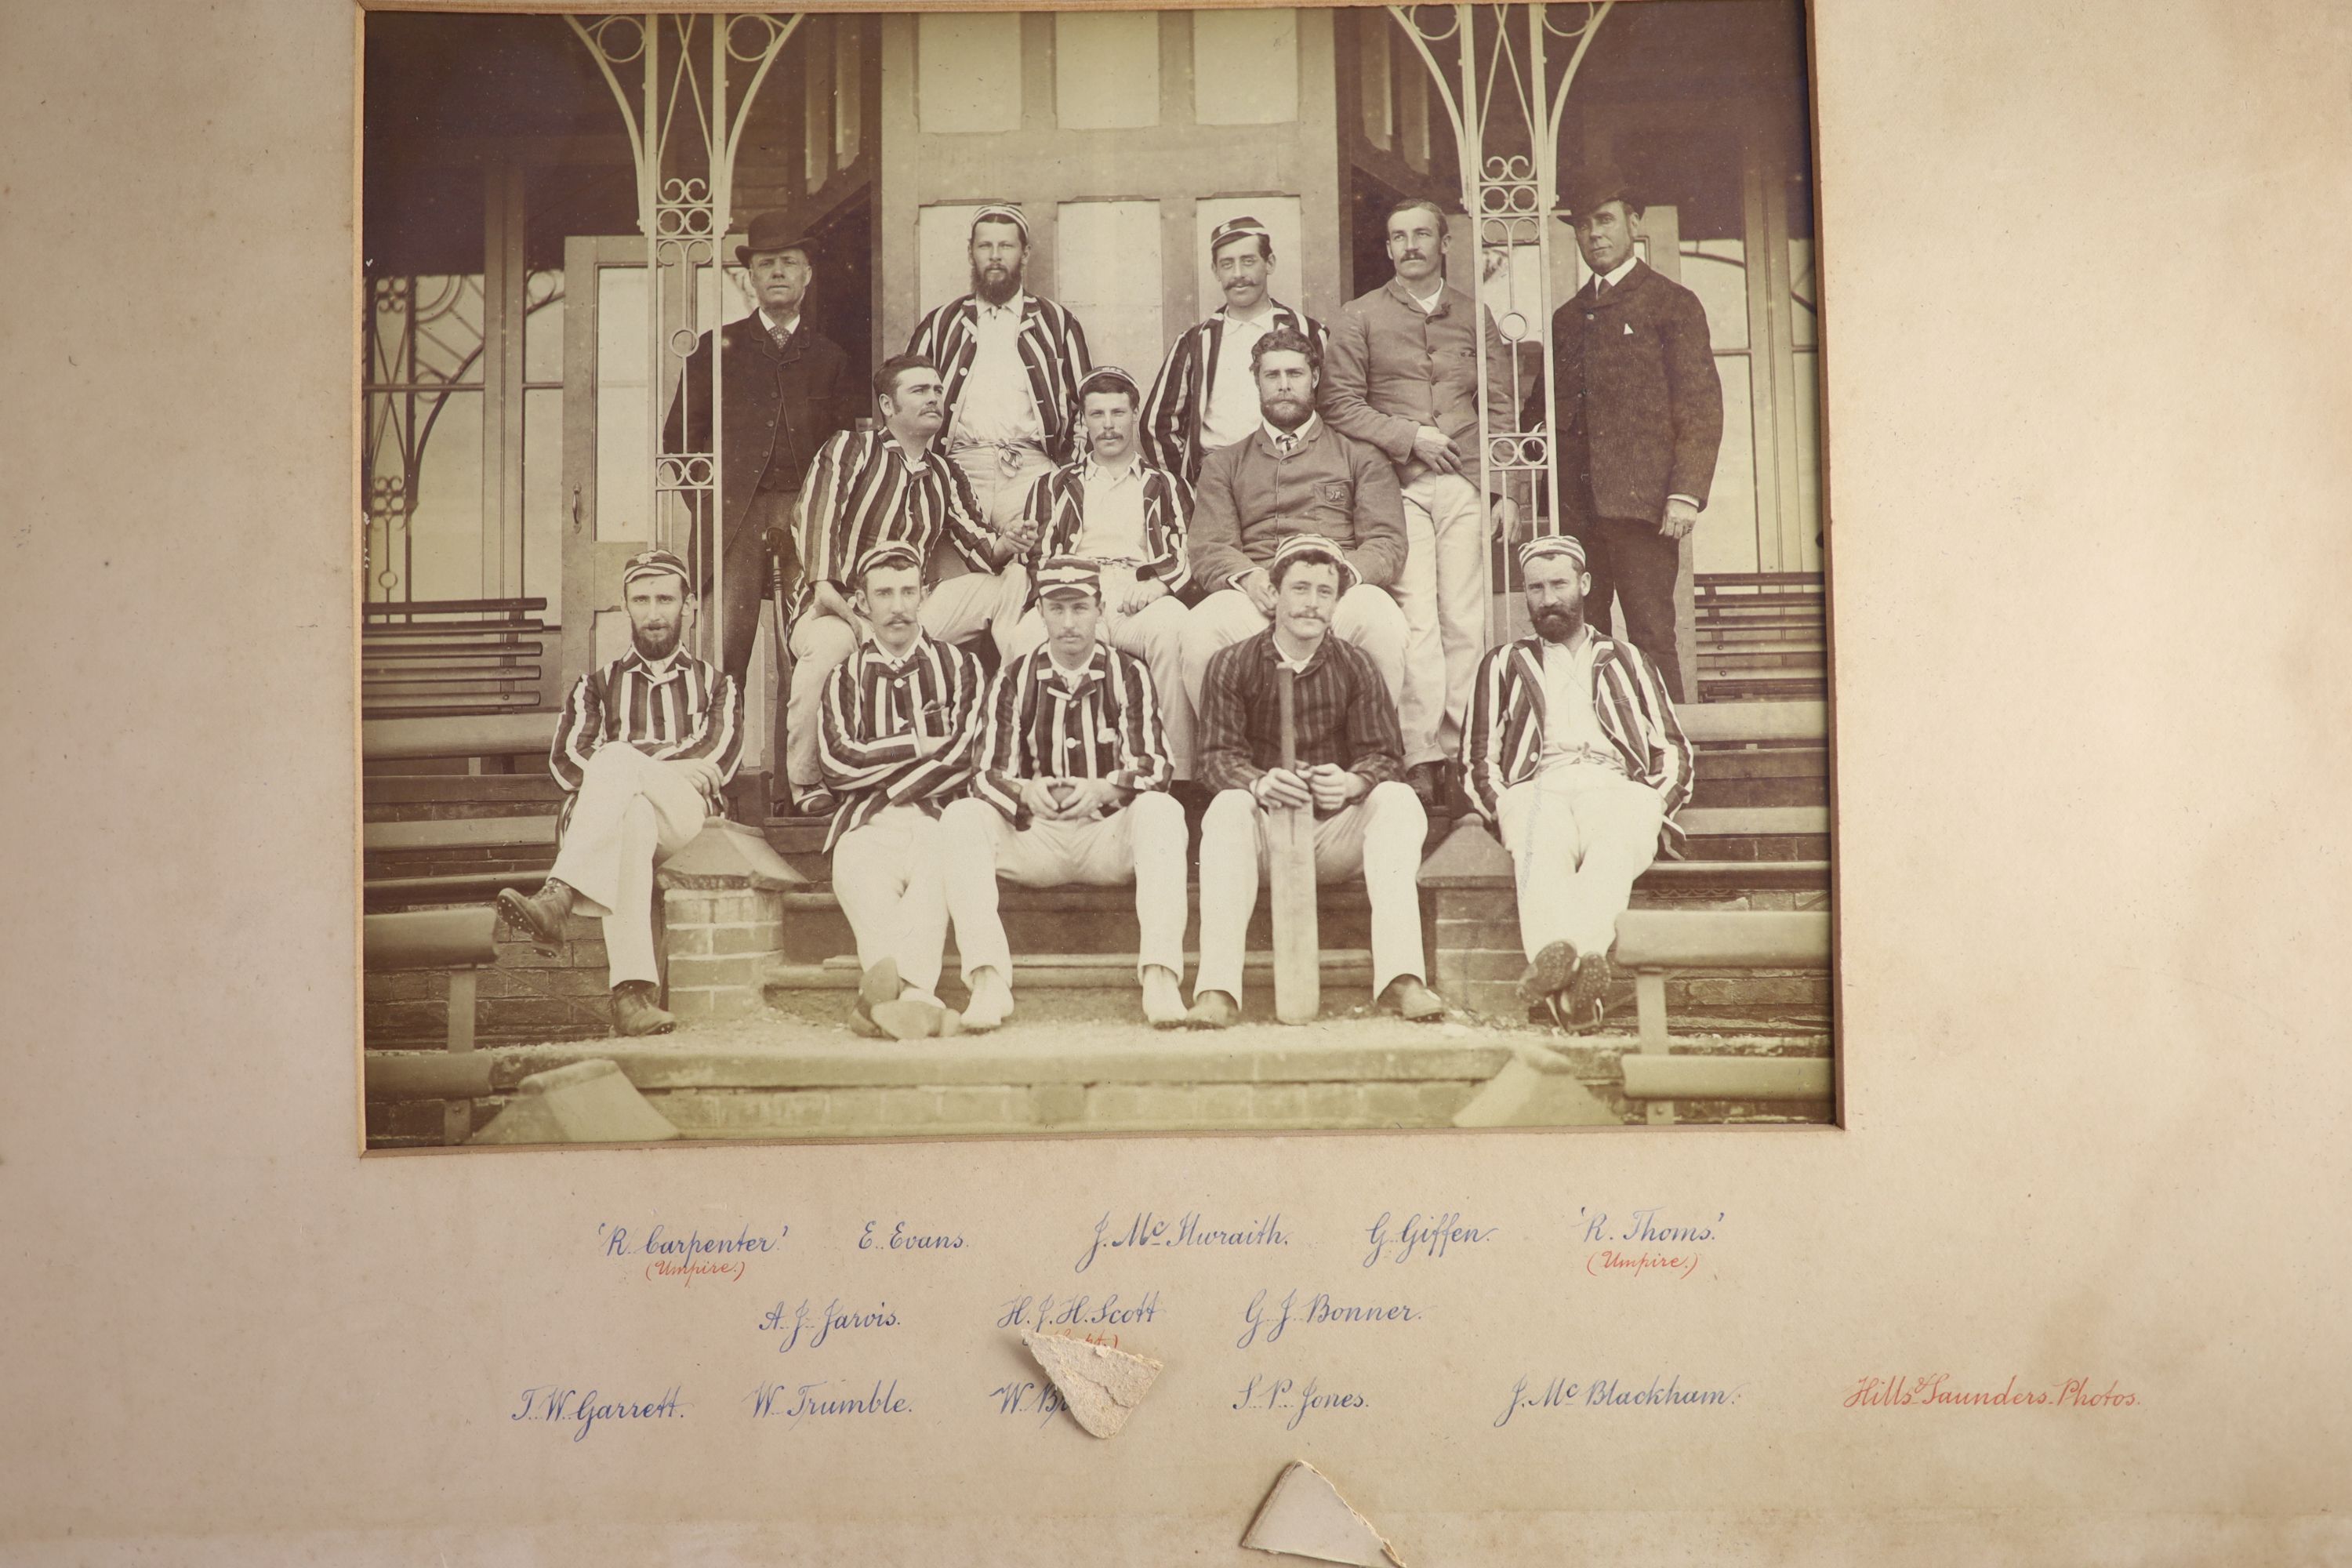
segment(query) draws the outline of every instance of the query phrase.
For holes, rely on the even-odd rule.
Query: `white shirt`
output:
[[[1042,447],[1045,435],[1018,344],[1026,294],[1018,291],[1002,307],[977,300],[974,357],[958,397],[950,437],[950,447],[1014,442]]]
[[[1217,449],[1245,438],[1261,418],[1260,405],[1250,358],[1255,345],[1274,325],[1274,303],[1268,297],[1255,318],[1244,318],[1224,310],[1216,373],[1203,409],[1202,446],[1204,450]]]
[[[1125,465],[1115,469],[1099,465],[1091,454],[1083,460],[1081,472],[1084,503],[1082,523],[1071,552],[1099,561],[1139,562],[1148,558],[1141,465],[1131,450]]]
[[[1409,283],[1404,286],[1407,296],[1426,314],[1433,313],[1444,297],[1444,279],[1441,275],[1434,279],[1432,291],[1425,297],[1414,291]]]
[[[1613,288],[1622,283],[1639,259],[1638,252],[1630,253],[1625,259],[1605,275],[1601,275],[1610,288]]]
[[[1321,426],[1319,413],[1312,413],[1307,421],[1295,431],[1286,432],[1261,417],[1260,426],[1279,452],[1283,449],[1285,443],[1289,441],[1293,452],[1316,437]]]
[[[770,313],[766,307],[760,306],[757,312],[763,326],[772,340],[780,331],[787,335],[797,332],[802,317],[797,313],[788,319],[780,320]]]
[[[1571,645],[1544,643],[1541,656],[1545,694],[1545,742],[1538,771],[1564,765],[1601,765],[1623,774],[1623,763],[1601,729],[1594,709],[1592,690],[1598,640],[1587,625]]]

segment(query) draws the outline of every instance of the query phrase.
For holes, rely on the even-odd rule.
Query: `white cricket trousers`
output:
[[[1473,698],[1476,668],[1485,649],[1488,577],[1486,511],[1475,484],[1461,475],[1429,471],[1402,488],[1408,544],[1406,563],[1393,591],[1407,625],[1400,724],[1407,765],[1451,757],[1458,753],[1461,733]]]
[[[1013,963],[998,910],[998,878],[1026,887],[1134,884],[1139,932],[1138,973],[1153,965],[1165,966],[1181,982],[1183,931],[1187,921],[1186,872],[1187,831],[1181,806],[1165,792],[1144,792],[1110,816],[1082,823],[1038,821],[1018,831],[995,807],[975,797],[950,803],[942,816],[934,856],[943,897],[919,907],[941,911],[937,924],[912,936],[938,967],[948,920],[952,920],[963,979],[992,966],[1011,984]]]
[[[1010,471],[1005,468],[1001,448],[992,443],[952,448],[947,456],[961,468],[970,481],[982,511],[981,522],[1000,532],[1023,518],[1030,493],[1038,479],[1054,471],[1055,465],[1042,449],[1026,447],[1018,449],[1018,459]]]
[[[1373,997],[1399,975],[1424,976],[1417,878],[1427,826],[1425,812],[1412,787],[1397,780],[1377,784],[1363,799],[1314,824],[1317,883],[1343,881],[1361,872],[1370,896],[1372,931]],[[1200,964],[1193,996],[1220,990],[1241,1001],[1245,931],[1257,901],[1261,873],[1267,861],[1266,816],[1246,789],[1219,791],[1208,808],[1202,832]]]
[[[1404,685],[1408,626],[1395,599],[1385,590],[1360,582],[1340,597],[1331,623],[1331,633],[1360,647],[1370,657],[1393,703],[1401,702]],[[1181,638],[1183,684],[1187,700],[1197,714],[1210,661],[1217,651],[1265,630],[1271,621],[1256,610],[1245,592],[1229,587],[1208,595],[1188,612]]]
[[[658,980],[651,924],[655,867],[697,837],[709,816],[708,804],[682,764],[651,758],[624,743],[609,742],[592,752],[550,877],[573,889],[581,912],[601,916],[611,985]]]
[[[793,662],[788,689],[785,721],[786,777],[796,789],[805,790],[820,783],[818,719],[824,687],[834,669],[845,661],[866,628],[809,606],[795,619],[788,640]],[[1015,561],[997,573],[971,573],[938,583],[926,595],[918,615],[923,628],[940,641],[957,643],[985,629],[992,632],[1001,653],[1006,649],[1028,593],[1027,569]]]
[[[867,822],[844,835],[835,847],[832,863],[833,890],[853,930],[861,970],[872,968],[885,958],[896,959],[901,980],[928,993],[937,986],[941,962],[940,942],[930,940],[927,952],[919,934],[934,929],[941,917],[934,907],[940,896],[939,879],[921,871],[936,858],[940,822],[915,805],[887,806]]]
[[[1498,832],[1514,860],[1523,946],[1529,960],[1552,942],[1567,940],[1580,955],[1606,952],[1614,942],[1616,918],[1628,908],[1633,883],[1655,859],[1663,817],[1663,801],[1657,791],[1604,766],[1579,763],[1546,766],[1533,778],[1505,789],[1498,799]]]
[[[1188,617],[1186,608],[1172,595],[1157,599],[1133,616],[1105,608],[1097,634],[1114,647],[1140,657],[1148,668],[1176,779],[1194,778],[1193,706],[1184,686],[1182,640]],[[1046,637],[1039,610],[1032,608],[1021,617],[1007,652],[1007,661],[1025,657],[1043,644]]]

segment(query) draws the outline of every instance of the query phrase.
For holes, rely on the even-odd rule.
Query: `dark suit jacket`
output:
[[[1581,521],[1587,482],[1598,515],[1658,521],[1669,494],[1686,495],[1703,506],[1708,498],[1723,426],[1723,400],[1704,309],[1695,294],[1640,262],[1596,305],[1590,285],[1554,312],[1553,326],[1559,432],[1553,456],[1566,522]],[[1540,384],[1523,410],[1521,428],[1533,430],[1544,418]]]
[[[779,352],[758,312],[723,326],[724,422],[721,482],[724,522],[720,537],[730,538],[773,460],[787,489],[799,487],[817,449],[831,436],[852,426],[866,407],[865,388],[853,384],[845,351],[813,329],[805,315],[784,350]],[[680,388],[674,394],[665,426],[663,449],[672,452],[709,450],[709,365],[713,336],[706,331],[688,363]]]

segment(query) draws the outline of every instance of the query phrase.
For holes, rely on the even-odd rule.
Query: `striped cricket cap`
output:
[[[1571,533],[1552,533],[1532,538],[1520,546],[1517,552],[1518,563],[1523,573],[1535,560],[1562,556],[1571,561],[1580,572],[1586,570],[1587,559],[1584,544]]]
[[[1025,217],[1018,206],[1008,203],[994,203],[983,206],[974,213],[971,222],[971,228],[974,232],[981,223],[990,221],[1010,222],[1020,230],[1024,246],[1030,237],[1030,230]]]
[[[1077,394],[1081,401],[1091,392],[1124,390],[1139,405],[1142,395],[1139,384],[1130,374],[1116,364],[1101,364],[1094,367],[1078,386]]]
[[[861,584],[871,571],[883,567],[913,568],[919,573],[922,564],[921,558],[912,544],[903,540],[887,540],[867,550],[856,562],[852,579],[853,584]]]
[[[1245,237],[1257,237],[1262,242],[1263,247],[1271,249],[1272,233],[1262,221],[1254,216],[1245,215],[1234,217],[1218,226],[1211,234],[1208,245],[1209,254],[1213,258],[1220,247],[1231,240]]]
[[[1092,558],[1071,555],[1059,555],[1046,559],[1035,570],[1036,591],[1041,597],[1056,594],[1100,596],[1100,567]]]
[[[1327,561],[1338,567],[1340,579],[1340,589],[1343,594],[1360,581],[1360,575],[1338,545],[1327,536],[1318,533],[1300,532],[1287,535],[1278,543],[1268,568],[1279,567],[1286,561],[1297,558]]]
[[[628,559],[624,567],[623,589],[641,578],[668,574],[675,574],[684,585],[692,583],[687,565],[679,556],[671,551],[657,548],[640,552]]]

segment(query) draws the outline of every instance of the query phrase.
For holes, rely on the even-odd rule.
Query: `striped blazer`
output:
[[[969,782],[983,706],[984,677],[975,655],[920,632],[906,658],[894,665],[871,640],[863,640],[825,681],[819,714],[819,763],[825,784],[844,797],[831,822],[824,848],[830,852],[844,835],[869,821],[887,805],[916,805],[933,816]],[[916,753],[917,737],[947,736],[946,743],[927,756]]]
[[[722,783],[731,780],[742,757],[742,693],[736,680],[709,663],[680,649],[665,671],[656,675],[634,646],[618,658],[581,675],[562,710],[550,754],[550,771],[567,796],[562,816],[567,820],[590,758],[604,743],[625,743],[656,760],[710,759],[718,764]]]
[[[1147,461],[1142,466],[1143,503],[1148,558],[1138,564],[1137,577],[1160,580],[1172,595],[1183,589],[1190,578],[1187,543],[1192,503],[1192,487],[1181,478]],[[1035,560],[1075,552],[1084,523],[1087,458],[1082,458],[1043,477],[1031,488],[1024,520],[1040,530]],[[1033,604],[1036,594],[1033,578],[1031,595]]]
[[[1685,837],[1675,816],[1691,796],[1696,750],[1683,732],[1653,660],[1630,643],[1594,634],[1599,644],[1593,664],[1593,709],[1601,730],[1621,755],[1629,777],[1658,791],[1664,805],[1662,847],[1675,855]],[[1532,778],[1538,768],[1545,740],[1545,693],[1541,637],[1531,635],[1489,649],[1478,666],[1469,719],[1463,731],[1460,761],[1474,805],[1490,825],[1499,823],[1498,804],[1502,790]]]
[[[906,540],[927,564],[942,534],[976,573],[997,570],[988,552],[996,537],[980,521],[982,513],[968,477],[934,445],[924,451],[919,466],[909,468],[887,429],[838,432],[817,452],[800,494],[794,525],[801,578],[786,608],[787,621],[795,621],[813,598],[815,583],[830,582],[846,595],[856,564],[867,551],[887,541]]]
[[[1145,455],[1150,462],[1182,478],[1187,484],[1197,483],[1204,450],[1201,444],[1209,392],[1215,385],[1226,318],[1222,310],[1182,332],[1171,350],[1145,399],[1139,419]],[[1301,332],[1316,344],[1319,353],[1328,353],[1328,333],[1322,323],[1279,301],[1274,304],[1274,324]]]
[[[1059,303],[1025,292],[1017,344],[1045,433],[1046,454],[1057,464],[1073,458],[1078,412],[1076,388],[1092,367],[1084,333],[1076,318]],[[977,353],[977,296],[968,295],[927,313],[916,327],[905,352],[923,356],[939,368],[944,382],[944,431],[952,429],[958,401]]]
[[[1019,796],[1024,781],[1056,778],[1105,779],[1132,793],[1166,789],[1173,767],[1147,669],[1139,658],[1099,642],[1075,689],[1054,678],[1050,648],[1043,647],[1003,668],[991,685],[971,791],[1020,827],[1028,826],[1028,814]]]

